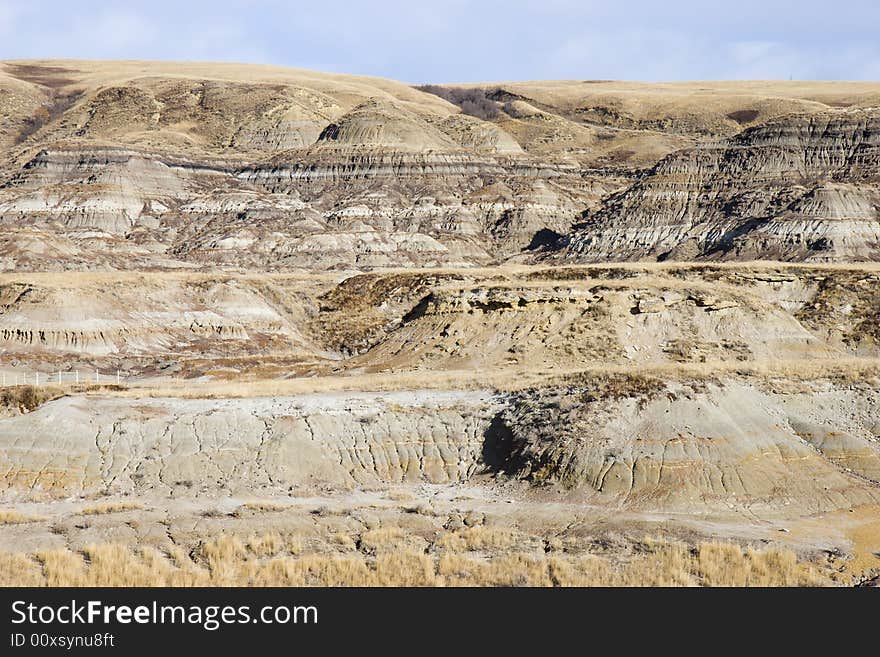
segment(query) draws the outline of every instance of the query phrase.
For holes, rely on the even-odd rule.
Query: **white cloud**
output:
[[[557,78],[613,78],[655,80],[730,78],[880,78],[880,56],[874,27],[880,22],[880,4],[873,0],[836,0],[833,12],[818,0],[753,0],[723,1],[583,0],[432,0],[336,1],[332,3],[272,0],[134,0],[114,5],[96,0],[29,0],[22,3],[0,0],[0,58],[48,57],[188,59],[263,62],[384,76],[417,82]]]

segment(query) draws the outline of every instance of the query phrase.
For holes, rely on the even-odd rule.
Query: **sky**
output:
[[[880,2],[876,0],[728,0],[724,2],[685,0],[505,0],[395,0],[355,1],[209,0],[96,1],[92,0],[0,0],[0,59],[43,58],[150,59],[185,61],[224,61],[275,64],[323,71],[375,75],[413,83],[569,79],[618,79],[656,81],[729,79],[817,79],[880,80]]]

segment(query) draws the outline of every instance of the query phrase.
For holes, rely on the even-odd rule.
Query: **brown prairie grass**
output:
[[[297,555],[303,552],[304,546],[304,541],[302,537],[297,535],[283,536],[277,532],[271,532],[267,534],[257,535],[252,535],[246,540],[245,545],[249,553],[259,558],[272,557],[284,554]]]
[[[48,586],[48,581],[45,573],[36,559],[24,554],[3,552],[0,556],[0,587]]]
[[[505,550],[509,549],[517,543],[518,536],[513,530],[505,528],[488,527],[483,525],[479,525],[452,532],[445,533],[437,540],[437,546],[452,552],[472,551]]]
[[[836,584],[833,573],[809,562],[799,561],[792,551],[781,549],[758,550],[733,544],[710,542],[693,546],[662,540],[645,540],[634,554],[619,562],[595,555],[584,555],[507,552],[488,558],[474,551],[459,552],[458,548],[508,545],[506,537],[469,528],[445,543],[445,549],[433,553],[400,545],[398,533],[370,537],[378,545],[388,545],[390,549],[369,552],[300,554],[302,543],[297,538],[271,534],[242,539],[227,535],[203,542],[189,553],[176,545],[165,552],[151,547],[129,547],[118,544],[92,545],[77,553],[64,548],[29,555],[0,553],[0,586],[460,586],[808,586]]]
[[[330,544],[336,546],[344,551],[353,551],[357,549],[357,544],[353,538],[349,534],[341,532],[335,532],[330,537]]]
[[[360,550],[372,554],[381,555],[390,553],[423,552],[428,544],[427,540],[419,536],[409,533],[398,527],[382,527],[362,533],[360,541]]]
[[[6,525],[21,524],[41,521],[42,518],[35,516],[30,516],[15,510],[10,510],[0,509],[0,525]]]
[[[0,407],[24,413],[35,410],[44,403],[62,396],[67,393],[62,388],[51,386],[20,385],[18,386],[10,386],[0,389]]]
[[[111,384],[70,383],[59,385],[22,385],[8,386],[0,388],[0,412],[4,409],[15,412],[26,413],[34,411],[47,402],[72,394],[101,394],[118,393],[126,388],[122,386]]]

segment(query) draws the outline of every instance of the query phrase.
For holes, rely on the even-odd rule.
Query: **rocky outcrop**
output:
[[[26,231],[40,231],[47,251],[53,240],[72,241],[51,259],[52,267],[101,266],[106,257],[118,268],[132,268],[147,260],[161,266],[170,261],[258,266],[293,266],[326,269],[348,265],[359,267],[481,264],[528,246],[538,231],[566,231],[584,202],[597,199],[602,189],[574,180],[572,167],[521,161],[498,160],[455,150],[433,153],[373,150],[365,146],[338,148],[317,147],[249,168],[226,160],[195,161],[128,149],[90,147],[86,149],[70,145],[60,149],[40,151],[0,187],[0,222],[21,235],[19,250],[11,240],[7,268],[29,268]]]
[[[449,150],[455,145],[449,138],[415,115],[395,105],[372,99],[357,106],[323,129],[318,138],[317,143],[330,143],[342,146],[352,146],[372,148],[394,148],[406,151]]]
[[[59,104],[25,135],[20,150],[6,153],[6,175],[0,184],[0,220],[8,236],[0,249],[0,265],[7,269],[163,268],[213,264],[257,267],[358,268],[483,264],[522,250],[541,229],[564,233],[585,204],[594,203],[608,187],[583,178],[572,162],[531,158],[501,126],[468,116],[432,96],[397,83],[304,75],[255,82],[198,75],[141,76],[93,87],[91,81],[76,83],[78,71],[70,70],[55,83],[56,69],[12,67],[11,72],[29,81],[51,79],[69,101]],[[14,87],[32,84],[15,77]],[[50,264],[39,264],[41,250]]]
[[[535,388],[502,397],[479,391],[435,391],[317,394],[292,397],[200,400],[172,399],[61,398],[23,415],[0,419],[2,482],[6,499],[40,499],[99,493],[173,497],[231,494],[283,494],[298,487],[382,486],[403,483],[477,483],[493,476],[500,483],[521,478],[543,494],[615,509],[736,515],[820,513],[880,501],[880,460],[876,418],[871,411],[880,401],[872,385],[836,386],[817,380],[798,392],[771,391],[750,380],[665,382],[636,375],[605,375],[563,387]],[[59,435],[55,423],[63,416],[66,430]]]
[[[41,225],[48,229],[54,225],[74,234],[80,229],[90,229],[111,235],[128,236],[139,227],[157,227],[163,215],[200,189],[216,183],[225,177],[221,163],[211,164],[167,157],[153,153],[126,149],[102,147],[85,148],[69,147],[40,151],[0,188],[0,220],[8,226]]]
[[[167,361],[186,357],[218,355],[224,357],[258,356],[267,353],[303,358],[327,356],[326,352],[304,334],[310,301],[298,297],[296,290],[285,289],[286,281],[254,280],[242,283],[230,281],[166,280],[145,276],[137,278],[71,282],[53,281],[40,284],[0,283],[0,346],[6,359],[37,353],[64,369],[82,359],[110,359],[104,369],[116,370],[121,360],[141,359],[148,363],[161,354]]]
[[[317,274],[157,274],[15,275],[0,282],[0,346],[7,361],[20,358],[46,374],[73,366],[112,372],[121,369],[130,376],[153,373],[173,363],[179,375],[221,377],[250,373],[262,377],[326,373],[327,369],[357,371],[413,370],[522,371],[562,372],[601,364],[614,367],[686,364],[713,367],[877,357],[880,353],[878,274],[872,268],[668,266],[584,267],[478,270],[471,268],[367,273],[353,276]]]
[[[134,405],[122,399],[58,399],[31,413],[1,421],[0,461],[7,494],[24,491],[47,496],[107,492],[180,496],[260,491],[284,492],[296,485],[330,485],[335,487],[400,482],[454,483],[464,481],[479,470],[485,431],[495,404],[486,393],[439,392],[323,395],[227,400],[142,400]],[[65,418],[65,436],[59,437],[53,428],[59,415]]]
[[[771,394],[747,382],[735,381],[694,387],[676,384],[647,386],[637,380],[617,380],[610,389],[599,380],[591,386],[558,390],[535,390],[515,397],[493,426],[493,464],[496,472],[527,479],[535,484],[564,486],[593,503],[630,508],[677,510],[688,512],[722,506],[746,515],[792,505],[800,512],[815,513],[858,504],[875,503],[880,497],[880,450],[877,446],[877,424],[870,410],[880,402],[876,388],[865,386],[850,390],[822,387],[800,394]],[[830,410],[840,405],[860,410],[843,416]]]
[[[631,282],[610,283],[595,280],[564,285],[557,283],[527,286],[496,285],[460,287],[449,285],[426,295],[378,344],[352,362],[377,368],[480,369],[492,367],[523,367],[563,371],[600,362],[610,364],[691,362],[733,363],[782,358],[798,359],[808,352],[818,358],[834,357],[839,351],[806,329],[791,313],[730,287],[719,285]]]
[[[627,189],[609,198],[584,224],[560,242],[569,257],[583,260],[670,259],[693,259],[880,260],[880,110],[840,110],[807,116],[791,115],[746,130],[732,138],[675,153],[662,160],[646,176]]]

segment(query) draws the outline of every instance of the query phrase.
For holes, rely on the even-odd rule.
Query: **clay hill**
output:
[[[416,87],[395,81],[264,66],[141,62],[19,61],[0,63],[0,267],[9,270],[110,269],[171,269],[210,266],[360,270],[388,266],[491,265],[513,258],[575,261],[640,260],[878,260],[880,237],[880,85],[872,83],[733,82],[646,84],[594,80]]]

